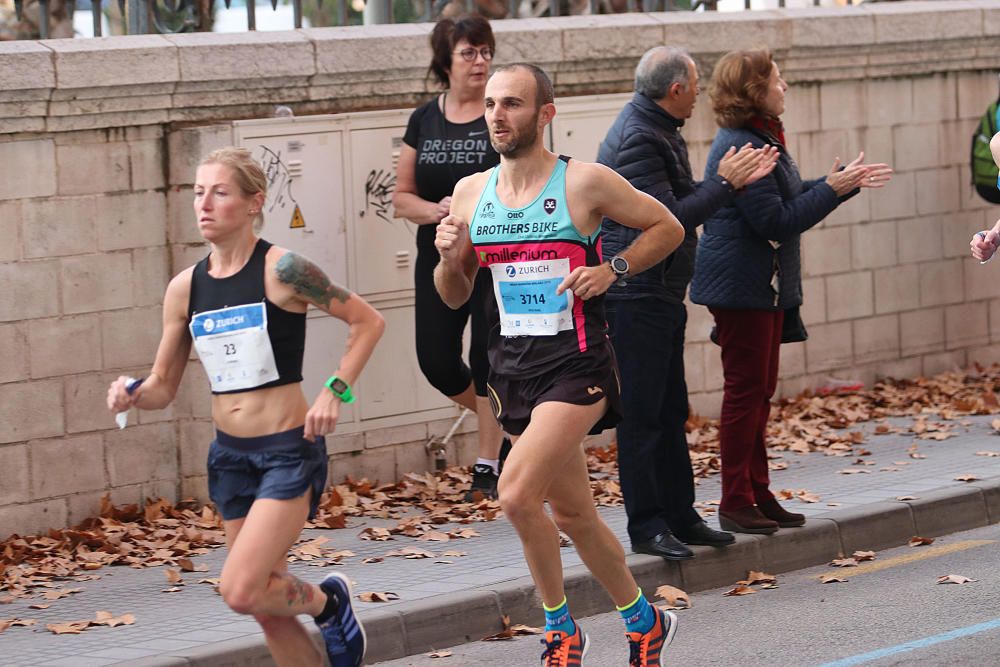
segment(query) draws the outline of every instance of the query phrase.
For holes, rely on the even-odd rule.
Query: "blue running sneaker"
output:
[[[363,628],[353,611],[351,601],[351,587],[348,579],[343,573],[331,572],[320,584],[320,588],[328,595],[337,600],[338,608],[334,616],[322,624],[317,623],[325,644],[331,667],[359,667],[362,663],[366,648],[366,636]]]

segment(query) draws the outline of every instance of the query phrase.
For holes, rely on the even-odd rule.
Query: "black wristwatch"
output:
[[[621,284],[629,275],[629,268],[630,268],[628,260],[621,255],[615,255],[608,260],[609,265],[616,276],[616,284]]]

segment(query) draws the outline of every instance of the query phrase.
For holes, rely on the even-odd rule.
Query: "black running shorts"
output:
[[[578,405],[591,405],[604,398],[608,399],[606,412],[588,433],[594,435],[616,426],[621,419],[622,409],[619,378],[611,344],[607,343],[592,353],[579,354],[551,371],[535,377],[519,379],[514,379],[491,372],[487,387],[487,391],[495,416],[506,433],[513,435],[521,435],[529,424],[532,410],[541,403],[554,401]]]

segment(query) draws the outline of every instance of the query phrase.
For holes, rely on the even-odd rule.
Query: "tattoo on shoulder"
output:
[[[328,307],[334,298],[341,303],[346,303],[351,295],[349,291],[333,283],[318,266],[304,257],[293,252],[287,252],[278,261],[275,267],[276,275],[280,281],[293,287],[296,293],[319,305]]]

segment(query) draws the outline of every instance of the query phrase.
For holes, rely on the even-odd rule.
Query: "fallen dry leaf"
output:
[[[361,564],[369,564],[380,563],[384,561],[384,557],[369,557],[362,559]]]
[[[504,615],[501,618],[503,629],[497,633],[483,637],[482,641],[496,641],[513,639],[515,636],[532,635],[542,634],[543,629],[536,627],[519,624],[511,626],[509,616]]]
[[[452,656],[454,654],[450,651],[444,650],[437,651],[433,651],[425,655],[431,658],[444,658]]]
[[[172,593],[181,592],[184,590],[183,587],[179,586],[173,586],[175,587],[171,587],[164,589],[162,589],[161,592],[166,593]]]
[[[852,555],[855,560],[859,562],[870,561],[875,559],[877,555],[875,551],[855,551]]]
[[[914,500],[918,498],[919,497],[908,495],[904,495],[902,496],[897,496],[895,499],[898,501],[905,501]]]
[[[967,482],[976,481],[980,478],[973,474],[968,473],[962,474],[955,477],[954,478],[955,481],[960,481]]]
[[[500,632],[482,637],[482,641],[489,641],[508,640],[513,638],[514,634],[510,622],[509,616],[503,615],[501,618],[503,628]]]
[[[28,606],[30,607],[28,608],[42,610],[49,608],[52,605],[50,604],[33,604]]]
[[[42,594],[42,598],[46,600],[53,601],[81,592],[84,589],[76,588],[74,589],[63,589],[46,591]]]
[[[54,634],[60,635],[65,634],[80,634],[90,626],[90,620],[86,620],[84,621],[75,621],[59,623],[47,624],[45,628]]]
[[[360,539],[378,541],[387,541],[393,539],[392,535],[387,529],[375,527],[368,527],[361,531],[359,534]]]
[[[135,616],[132,614],[125,614],[116,617],[111,612],[105,611],[98,611],[94,621],[91,621],[91,625],[102,625],[110,627],[116,627],[120,625],[133,625],[135,622]]]
[[[922,537],[918,536],[915,536],[910,538],[908,545],[912,547],[931,545],[935,540],[935,538]]]
[[[37,621],[33,619],[25,619],[14,618],[10,619],[0,619],[0,634],[10,627],[18,626],[22,626],[26,627],[35,625]]]
[[[963,575],[949,574],[938,578],[937,583],[940,584],[962,584],[977,581]]]
[[[435,541],[446,542],[451,539],[449,535],[445,533],[438,531],[430,531],[417,538],[420,541]]]
[[[775,583],[765,583],[760,586],[761,590],[770,590],[777,589],[779,586]]]
[[[182,572],[207,572],[210,567],[206,564],[200,564],[196,565],[188,558],[180,558],[176,561]]]
[[[399,599],[398,594],[391,592],[383,592],[368,591],[357,594],[357,597],[364,602],[386,602]]]
[[[742,585],[751,586],[757,584],[769,583],[773,584],[776,583],[776,576],[768,573],[750,570],[748,573],[746,579],[737,582],[737,585]]]
[[[449,532],[448,535],[453,538],[462,539],[467,539],[480,536],[480,534],[475,529],[469,528],[462,528],[464,529],[454,530]]]
[[[831,566],[842,567],[854,567],[858,566],[858,562],[855,558],[851,557],[852,558],[846,558],[834,559],[830,564]]]
[[[820,583],[824,584],[833,583],[846,583],[848,580],[838,576],[834,575],[825,575],[820,578]]]
[[[167,581],[172,584],[179,584],[183,583],[182,577],[179,571],[171,569],[166,569],[165,573]]]
[[[723,596],[740,596],[752,594],[756,592],[754,589],[749,586],[741,584],[738,584],[732,589],[723,593]]]
[[[690,598],[686,592],[678,588],[668,585],[660,585],[655,592],[655,596],[665,600],[668,609],[687,609],[691,608]]]

